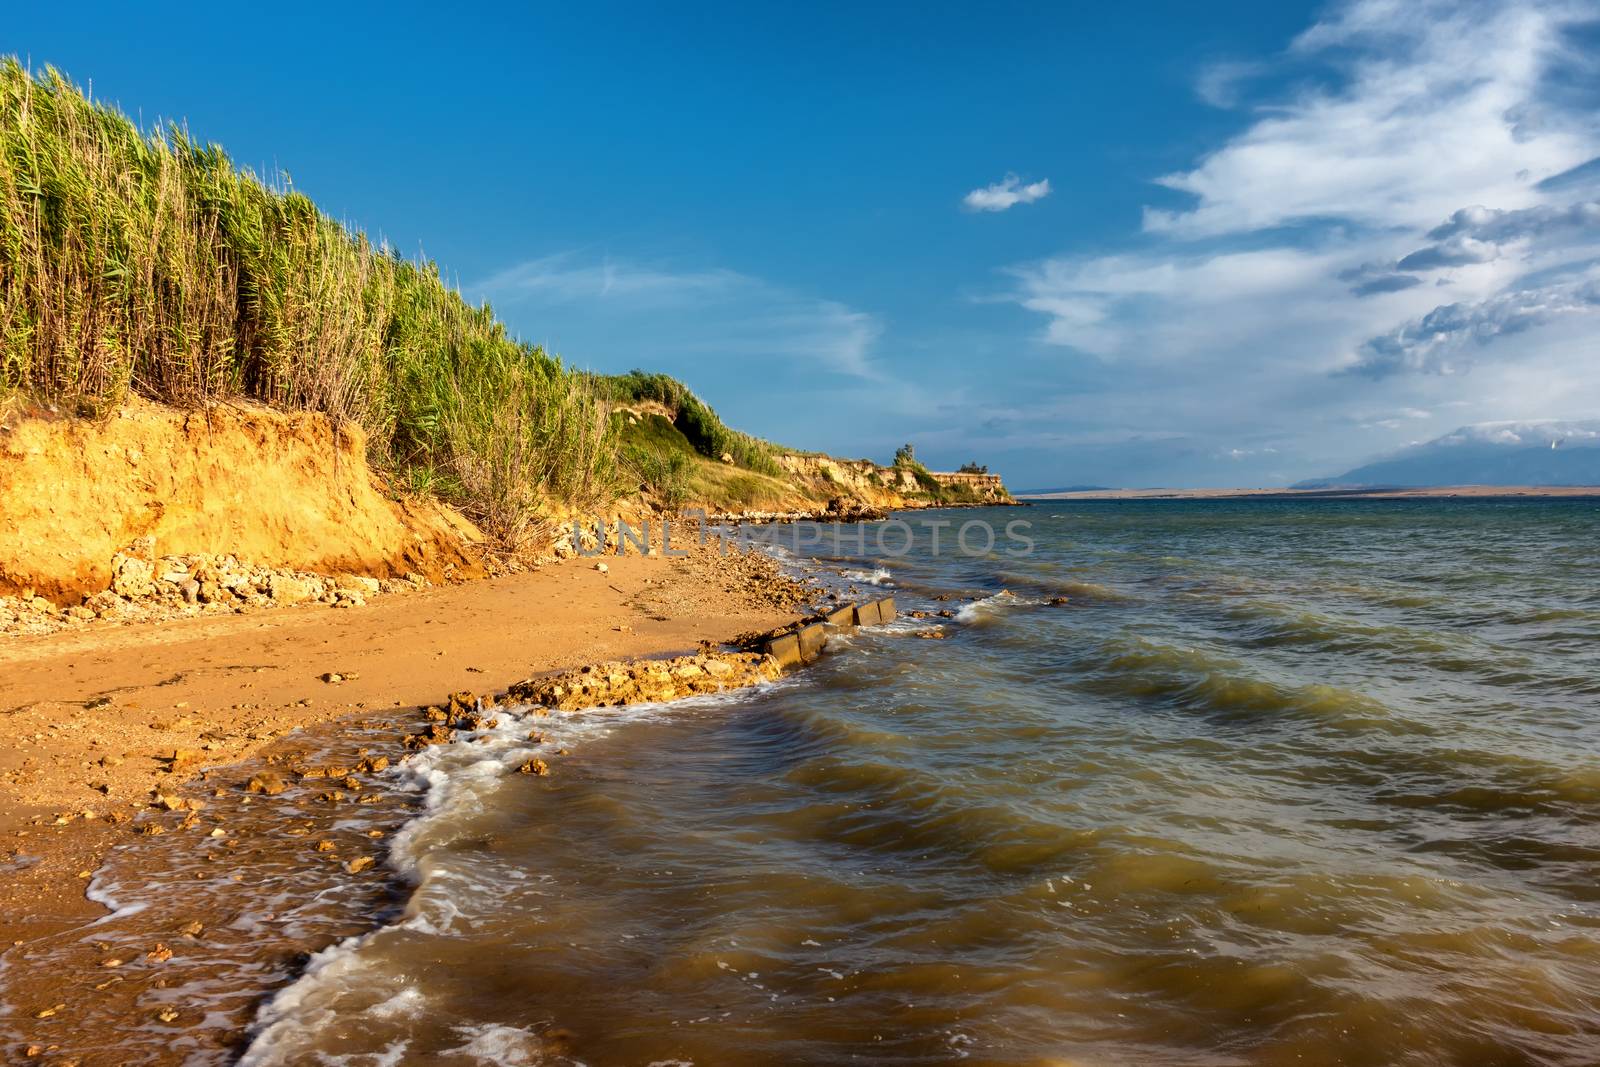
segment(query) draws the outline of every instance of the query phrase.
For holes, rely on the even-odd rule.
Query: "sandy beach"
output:
[[[379,598],[361,609],[337,611],[317,606],[119,626],[9,640],[0,646],[0,703],[8,727],[0,751],[0,832],[6,841],[7,876],[0,885],[0,935],[9,942],[46,935],[104,913],[82,894],[89,875],[111,845],[131,838],[133,815],[152,806],[154,789],[239,762],[301,726],[438,702],[454,690],[493,692],[532,675],[604,660],[681,652],[791,620],[796,588],[762,557],[723,557],[706,548],[688,559],[607,556],[603,573],[591,558],[575,558],[531,572]]]

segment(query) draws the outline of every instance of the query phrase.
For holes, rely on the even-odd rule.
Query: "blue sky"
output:
[[[8,12],[0,49],[60,69],[139,119],[179,118],[253,168],[284,171],[327,210],[402,248],[435,257],[470,297],[490,300],[515,331],[588,368],[661,368],[685,379],[738,426],[793,445],[885,459],[907,439],[932,466],[987,461],[1017,486],[1278,484],[1332,472],[1468,422],[1599,415],[1600,179],[1596,65],[1600,4],[1359,0],[1330,6],[1277,3],[1066,5],[593,6],[455,14],[424,6],[274,8],[271,13],[116,5]]]

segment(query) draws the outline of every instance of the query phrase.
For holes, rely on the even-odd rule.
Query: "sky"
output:
[[[1600,2],[1373,0],[1320,4],[1273,3],[1068,4],[550,5],[459,13],[410,4],[188,9],[158,5],[19,6],[0,25],[0,52],[56,68],[139,121],[178,120],[255,171],[282,176],[348,225],[438,263],[472,301],[488,300],[515,333],[586,369],[661,369],[685,380],[737,427],[789,445],[887,461],[904,441],[936,470],[975,460],[1003,473],[1011,487],[1277,485],[1331,474],[1473,422],[1600,417]]]

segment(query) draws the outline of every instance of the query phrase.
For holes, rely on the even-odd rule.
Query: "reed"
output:
[[[404,259],[326,215],[285,182],[268,183],[173,124],[144,133],[117,110],[95,102],[53,68],[34,76],[14,59],[0,60],[0,401],[21,398],[92,418],[116,409],[130,392],[184,408],[243,398],[359,423],[366,429],[374,462],[460,506],[509,546],[523,541],[551,503],[583,508],[611,499],[618,489],[615,432],[605,410],[609,392],[538,347],[511,338],[487,305],[469,306],[430,263]]]

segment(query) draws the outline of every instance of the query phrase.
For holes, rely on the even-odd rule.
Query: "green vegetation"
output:
[[[235,166],[219,146],[198,143],[176,124],[144,132],[115,109],[94,102],[53,69],[34,76],[14,60],[0,59],[0,404],[44,405],[89,419],[111,414],[132,394],[183,408],[244,399],[362,426],[371,461],[399,486],[453,503],[506,548],[517,549],[536,533],[544,515],[608,504],[632,481],[667,509],[700,502],[719,510],[773,509],[833,495],[831,476],[811,485],[785,474],[772,444],[730,428],[683,383],[662,374],[596,375],[574,370],[540,348],[512,338],[487,305],[469,306],[430,262],[410,260],[323,214],[307,196]],[[927,500],[951,498],[905,446],[895,461],[912,469]]]
[[[306,196],[234,167],[220,147],[198,144],[176,125],[145,134],[114,109],[94,103],[53,69],[35,78],[14,60],[0,60],[0,399],[19,397],[92,417],[114,410],[130,392],[182,407],[243,398],[359,423],[367,432],[373,462],[456,504],[509,547],[522,543],[550,499],[581,507],[610,498],[616,489],[615,444],[603,401],[591,380],[543,351],[509,337],[487,306],[473,307],[442,282],[433,264],[405,260],[322,214]]]
[[[792,503],[798,489],[779,475],[754,471],[705,456],[669,418],[649,411],[638,416],[619,410],[613,417],[616,422],[623,468],[638,479],[640,489],[651,494],[662,507],[675,511],[690,503],[704,503],[717,510],[736,510],[740,508],[773,509]]]
[[[626,374],[599,378],[606,393],[613,402],[624,405],[644,403],[658,403],[671,413],[673,424],[699,454],[717,461],[727,454],[735,465],[777,478],[782,473],[774,458],[774,447],[769,443],[726,426],[715,412],[681,382],[665,374],[651,373],[636,369]]]

